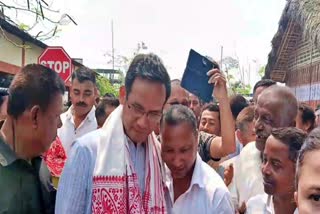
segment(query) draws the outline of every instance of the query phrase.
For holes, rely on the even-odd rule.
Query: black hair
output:
[[[170,77],[169,76],[166,69],[163,64],[161,60],[157,55],[153,54],[137,54],[131,63],[128,69],[125,79],[126,96],[128,97],[132,89],[132,86],[135,79],[139,77],[140,78],[151,81],[160,83],[164,85],[166,90],[166,96],[165,103],[169,97],[171,93]]]
[[[95,84],[96,84],[96,73],[92,70],[84,66],[82,66],[80,67],[72,73],[72,77],[71,78],[73,82],[76,78],[80,83],[83,83],[85,81],[90,81]]]
[[[101,99],[97,107],[96,108],[95,112],[95,116],[99,126],[102,126],[107,116],[105,112],[105,108],[108,106],[115,107],[115,108],[119,106],[120,104],[119,100],[117,98],[109,97],[105,97]],[[103,122],[99,122],[102,121],[103,119]]]
[[[42,65],[36,64],[30,64],[24,67],[23,67],[21,71],[16,74],[9,88],[8,110],[8,115],[17,118],[26,110],[31,107],[39,104],[41,111],[45,112],[50,104],[54,96],[58,94],[64,94],[65,88],[63,80],[60,78],[56,72]]]
[[[249,106],[249,104],[247,100],[241,95],[235,95],[231,97],[230,98],[230,106],[231,110],[234,120],[236,120],[236,119],[239,114],[245,107]]]
[[[314,110],[307,104],[305,103],[299,103],[298,109],[302,112],[302,120],[303,124],[310,122],[310,127],[308,131],[309,132],[314,129],[315,125],[315,118],[316,118]]]
[[[305,155],[311,152],[320,150],[320,128],[317,128],[310,132],[310,133],[306,139],[305,139],[304,143],[301,148],[297,159],[296,166],[296,177],[295,181],[296,185],[296,190],[298,186],[298,183],[301,171],[301,168],[304,164]]]
[[[197,132],[197,121],[196,117],[192,111],[187,107],[182,105],[172,105],[164,114],[161,120],[161,127],[162,129],[164,124],[170,125],[173,126],[181,125],[179,124],[185,123],[189,124],[192,128],[193,131],[196,136]]]
[[[219,105],[211,103],[207,103],[209,104],[205,104],[205,105],[202,109],[202,113],[207,110],[211,112],[218,112],[218,113],[220,112]]]
[[[117,97],[113,94],[111,93],[107,93],[103,95],[103,98],[115,98]]]
[[[254,85],[253,92],[254,95],[255,93],[257,88],[260,87],[268,87],[276,84],[276,82],[270,79],[263,79],[259,81]]]
[[[297,128],[293,127],[287,127],[285,128],[277,128],[272,130],[271,135],[282,143],[289,147],[289,159],[295,163],[297,159],[299,151],[300,150],[307,135],[305,132]]]

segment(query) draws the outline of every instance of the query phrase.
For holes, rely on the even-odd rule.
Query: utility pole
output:
[[[113,19],[111,22],[111,26],[112,40],[112,67],[113,71],[115,66],[114,65],[114,58],[115,60],[114,55],[114,36],[113,23]]]

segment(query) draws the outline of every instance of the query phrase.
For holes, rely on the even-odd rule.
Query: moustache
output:
[[[87,107],[87,104],[83,102],[80,102],[76,104],[76,106],[83,107]]]

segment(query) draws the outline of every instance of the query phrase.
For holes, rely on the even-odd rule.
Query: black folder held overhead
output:
[[[185,71],[184,72],[183,77],[181,82],[181,86],[191,93],[197,96],[202,100],[205,102],[209,102],[212,101],[213,87],[214,89],[213,84],[209,84],[208,82],[209,80],[209,76],[207,76],[207,72],[212,69],[214,68],[218,68],[218,65],[217,65],[210,60],[208,58],[201,55],[192,49],[191,49],[189,53],[189,55]]]

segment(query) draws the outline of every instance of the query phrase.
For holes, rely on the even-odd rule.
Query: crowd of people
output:
[[[109,94],[100,95],[97,87],[95,72],[83,66],[73,72],[69,89],[70,106],[64,107],[63,96],[66,90],[64,83],[54,71],[41,65],[31,64],[24,67],[15,76],[9,88],[0,88],[0,213],[51,213],[62,214],[97,213],[199,213],[300,214],[320,212],[320,152],[320,110],[314,110],[305,103],[300,103],[288,87],[277,85],[273,80],[263,79],[254,85],[252,101],[240,95],[228,96],[227,80],[219,68],[208,71],[208,84],[214,84],[213,95],[215,102],[205,103],[195,95],[184,89],[178,79],[171,80],[161,59],[153,54],[138,54],[131,63],[126,73],[125,84],[119,91],[119,97]]]

